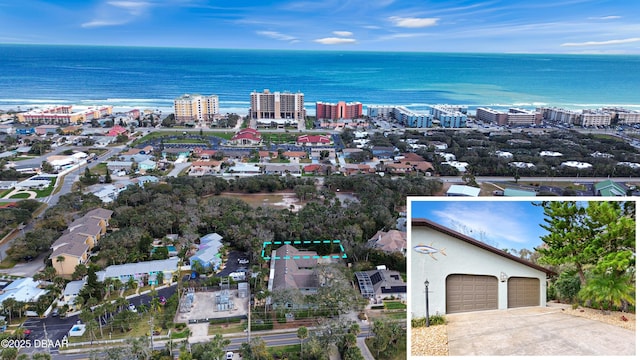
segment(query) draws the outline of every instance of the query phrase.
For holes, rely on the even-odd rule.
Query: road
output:
[[[59,342],[67,335],[72,326],[79,321],[78,315],[73,315],[65,318],[54,317],[50,316],[46,318],[29,318],[24,322],[23,327],[32,330],[29,338],[34,344],[36,341],[43,343],[50,341],[54,343]],[[151,297],[149,293],[133,297],[129,301],[137,306],[142,304],[147,305],[151,302]],[[168,287],[157,290],[158,296],[168,298],[176,292],[177,285],[173,285]],[[20,352],[30,354],[36,352],[48,351],[52,354],[58,354],[58,349],[54,347],[50,348],[25,348]],[[87,358],[86,353],[82,357]],[[56,358],[63,355],[56,355]]]
[[[264,332],[252,333],[252,338],[259,338],[265,341],[266,345],[270,347],[290,345],[297,345],[301,342],[297,335],[297,329],[291,329],[291,331],[274,333]],[[224,335],[232,342],[227,346],[226,350],[235,352],[239,351],[242,343],[246,343],[248,340],[246,335],[234,334]],[[59,354],[56,351],[54,356],[51,357],[54,359],[63,359],[67,360],[88,359],[88,353],[81,353]],[[363,339],[369,336],[369,325],[362,325],[360,334],[358,335],[358,339]],[[154,349],[160,350],[165,348],[165,341],[154,341]],[[99,355],[103,356],[106,354],[100,353]]]

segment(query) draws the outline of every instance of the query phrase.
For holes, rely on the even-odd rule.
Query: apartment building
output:
[[[630,110],[622,108],[612,107],[603,108],[604,111],[608,111],[614,114],[615,119],[617,119],[617,123],[620,125],[640,124],[640,111],[636,110]]]
[[[217,95],[213,95],[205,96],[197,94],[185,94],[174,99],[174,113],[176,122],[181,123],[201,123],[210,124],[213,119],[220,115],[219,100]]]
[[[614,114],[608,111],[602,110],[583,110],[581,115],[574,124],[586,127],[591,126],[610,126]]]
[[[304,94],[300,92],[295,93],[285,92],[271,92],[266,88],[262,93],[253,91],[250,95],[250,109],[249,114],[251,118],[257,120],[258,123],[265,124],[275,123],[280,124],[284,124],[296,122],[305,118],[306,113],[304,107]]]
[[[536,112],[528,110],[516,108],[510,108],[507,112],[489,108],[480,107],[476,111],[476,119],[488,123],[495,123],[502,126],[506,125],[513,126],[521,126],[538,125],[540,122],[540,117]]]
[[[547,121],[558,123],[564,123],[571,124],[575,123],[580,116],[580,112],[561,108],[551,107],[543,107],[537,109],[537,112],[541,113],[543,119]]]
[[[431,114],[433,118],[439,121],[441,127],[448,128],[457,128],[466,127],[467,116],[466,114],[467,108],[463,106],[453,105],[435,105],[431,107]]]
[[[18,121],[20,122],[32,124],[46,124],[69,125],[79,124],[104,117],[112,114],[113,106],[108,106],[88,107],[88,108],[76,111],[71,105],[65,105],[63,106],[53,106],[41,109],[36,109],[17,114]]]
[[[316,102],[316,119],[332,119],[336,120],[341,119],[352,119],[357,118],[361,116],[363,112],[363,108],[362,103],[358,102],[351,102],[347,103],[344,101],[340,101],[335,103]]]
[[[432,117],[430,114],[418,113],[410,110],[402,106],[394,107],[392,112],[393,118],[397,120],[401,124],[407,127],[414,128],[427,128],[432,126]]]

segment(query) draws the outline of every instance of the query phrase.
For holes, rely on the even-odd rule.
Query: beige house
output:
[[[51,247],[53,251],[49,257],[57,274],[62,275],[72,275],[77,265],[82,264],[86,264],[89,259],[91,250],[98,244],[101,236],[105,234],[113,211],[99,208],[90,211],[82,217],[72,222],[65,233],[53,243]]]

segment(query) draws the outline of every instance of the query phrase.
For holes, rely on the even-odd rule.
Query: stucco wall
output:
[[[496,277],[499,281],[501,272],[505,273],[508,277],[523,277],[538,278],[540,282],[540,306],[546,306],[546,274],[543,272],[486,250],[428,227],[418,227],[414,226],[411,231],[410,246],[410,287],[411,291],[410,300],[411,318],[425,317],[425,279],[429,280],[429,311],[430,315],[446,313],[446,279],[448,275],[455,274],[489,275]],[[498,309],[507,309],[507,282],[498,281]],[[432,254],[435,259],[428,255],[419,253],[413,247],[420,244],[430,246],[439,250],[444,249],[444,254],[439,252]]]

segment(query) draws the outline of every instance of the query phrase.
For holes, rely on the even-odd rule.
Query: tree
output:
[[[546,244],[536,250],[542,254],[540,262],[552,265],[557,265],[568,263],[574,265],[579,276],[582,285],[586,284],[586,279],[584,271],[584,266],[594,262],[593,255],[585,250],[591,245],[591,239],[593,235],[593,231],[588,228],[586,222],[586,208],[573,201],[552,201],[541,203],[545,217],[544,220],[545,224],[539,225],[550,233],[540,238]]]
[[[108,168],[106,170],[105,179],[105,183],[112,183],[112,179],[111,174]]]
[[[63,264],[65,261],[65,257],[62,255],[60,255],[56,257],[56,264],[58,264],[61,275],[64,271],[63,270]]]
[[[578,295],[583,301],[592,302],[599,306],[626,308],[626,304],[635,304],[635,214],[623,201],[591,201],[586,204],[573,202],[542,202],[547,225],[540,225],[551,233],[542,237],[546,245],[538,249],[542,256],[541,261],[556,265],[568,263],[574,266],[580,279],[581,289]],[[590,269],[587,277],[586,269]]]
[[[43,161],[41,164],[41,171],[45,173],[53,173],[55,170],[53,166],[47,161]]]
[[[303,359],[303,340],[307,338],[308,336],[308,330],[306,327],[302,326],[298,328],[297,332],[297,336],[300,340],[300,358]]]
[[[249,343],[242,343],[240,350],[243,359],[252,360],[270,360],[271,358],[269,353],[265,342],[260,338],[252,338]]]
[[[193,358],[197,359],[208,360],[223,360],[225,353],[225,348],[232,342],[228,339],[224,339],[222,335],[216,334],[209,342],[203,343],[199,343],[192,345],[192,354]]]

